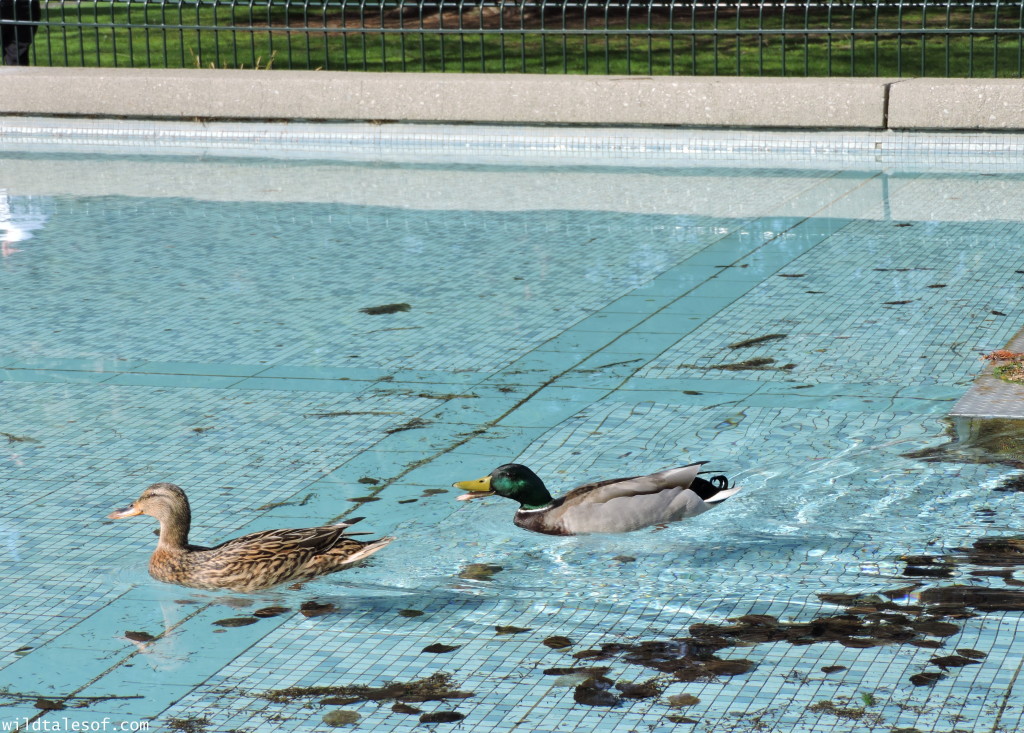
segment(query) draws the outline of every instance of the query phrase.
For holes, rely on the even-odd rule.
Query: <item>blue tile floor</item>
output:
[[[55,730],[102,723],[197,731],[412,730],[424,725],[483,731],[696,731],[700,732],[1013,731],[1024,728],[1021,536],[1020,459],[992,449],[980,461],[956,458],[945,417],[982,370],[981,353],[1006,345],[1024,322],[1024,176],[1004,175],[705,169],[502,169],[201,160],[38,157],[41,169],[60,161],[61,177],[28,177],[25,156],[0,157],[0,309],[0,482],[5,500],[0,517],[0,726]],[[155,481],[174,481],[190,492],[194,541],[209,544],[251,531],[364,517],[359,529],[399,539],[362,566],[302,585],[250,595],[205,592],[157,583],[145,571],[155,540],[149,518],[113,522],[104,517]],[[506,499],[457,502],[451,485],[513,460],[531,465],[554,489],[706,459],[744,487],[737,497],[699,518],[625,535],[556,538],[518,531]],[[283,195],[314,173],[331,179],[313,202]]]

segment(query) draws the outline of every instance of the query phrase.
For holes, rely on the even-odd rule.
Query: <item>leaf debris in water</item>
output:
[[[934,657],[929,661],[944,670],[953,667],[960,667],[980,663],[978,660],[965,657],[957,654],[940,657]]]
[[[464,719],[466,715],[453,711],[435,711],[437,712],[423,713],[419,719],[419,723],[451,723],[460,721]]]
[[[325,615],[336,612],[337,608],[334,604],[328,603],[321,604],[315,601],[306,601],[300,607],[300,611],[302,615],[308,618],[318,616]]]
[[[753,370],[790,370],[796,367],[796,364],[788,364],[781,366],[772,366],[776,361],[770,357],[756,357],[745,361],[731,363],[706,365],[688,364],[680,364],[678,368],[686,368],[708,370],[725,370],[730,371]]]
[[[558,676],[560,677],[578,675],[580,679],[591,677],[600,677],[605,675],[610,671],[611,667],[560,667],[556,668],[550,668],[543,671],[543,675]]]
[[[34,438],[27,436],[20,436],[5,432],[0,432],[0,436],[6,437],[9,443],[21,442],[32,443],[40,443],[40,441]]]
[[[419,418],[414,418],[402,424],[384,431],[388,435],[404,431],[427,427],[430,423]]]
[[[762,336],[752,338],[736,342],[728,345],[728,348],[735,349],[747,347],[774,340],[786,338],[788,334],[777,333],[773,333]]]
[[[456,650],[461,647],[458,645],[448,645],[440,643],[435,643],[423,648],[422,653],[440,654],[449,653]]]
[[[333,710],[323,715],[322,719],[325,724],[332,727],[340,727],[349,725],[353,725],[359,721],[361,717],[358,712],[347,710]]]
[[[645,699],[659,696],[667,685],[667,683],[659,680],[658,678],[652,678],[640,683],[622,682],[618,682],[614,685],[623,698],[632,699]]]
[[[682,694],[672,695],[668,697],[668,704],[672,707],[683,707],[695,705],[700,702],[700,698],[691,694],[683,693]]]
[[[253,611],[253,615],[259,618],[267,618],[281,615],[290,611],[289,607],[277,606],[270,606]]]
[[[212,622],[215,625],[229,628],[247,626],[258,622],[258,618],[250,616],[251,617],[235,617],[222,619]]]
[[[564,649],[572,646],[574,643],[569,637],[555,635],[547,638],[543,640],[542,644],[547,647],[555,650]]]
[[[496,625],[495,628],[496,633],[500,635],[508,635],[525,633],[530,631],[533,629],[514,626],[506,626]]]
[[[612,685],[612,680],[602,676],[587,679],[576,687],[574,693],[574,700],[578,703],[590,706],[603,707],[616,707],[621,703],[621,699],[609,689]]]
[[[146,632],[140,631],[126,631],[124,635],[127,638],[132,641],[139,642],[149,642],[154,641],[158,638]]]
[[[909,681],[915,686],[931,686],[948,675],[942,673],[930,672],[924,672],[909,676]]]
[[[458,577],[465,579],[487,581],[493,580],[493,575],[503,570],[502,566],[483,563],[469,563],[458,573]]]
[[[391,415],[399,413],[392,411],[337,411],[333,412],[304,413],[302,417],[330,418],[344,416],[371,415]]]
[[[956,650],[959,655],[972,659],[983,659],[987,657],[987,653],[968,648],[960,648]]]
[[[385,305],[365,307],[359,310],[364,314],[373,315],[391,314],[399,312],[406,312],[411,310],[411,305],[407,303],[395,303]]]
[[[362,685],[295,687],[267,691],[256,696],[277,703],[289,703],[298,699],[327,696],[356,698],[361,701],[394,700],[407,703],[461,699],[472,697],[474,693],[453,688],[451,675],[443,672],[438,672],[426,678],[417,679],[407,682],[391,682],[376,688]]]
[[[177,718],[168,718],[167,725],[170,730],[181,731],[185,733],[203,733],[211,723],[209,719],[205,717]]]
[[[424,615],[424,612],[420,610],[410,609],[402,609],[397,612],[400,617],[411,618],[416,617]]]

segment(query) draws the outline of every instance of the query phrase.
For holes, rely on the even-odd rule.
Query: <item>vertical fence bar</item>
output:
[[[874,9],[872,25],[874,31],[873,36],[873,62],[872,71],[873,75],[878,76],[881,49],[880,18],[880,6],[876,3]],[[897,43],[899,43],[899,37],[897,33]]]
[[[1017,57],[1016,76],[1021,77],[1024,73],[1024,2],[1022,2],[1019,8],[1017,20],[1017,28],[1023,31],[1016,34],[1017,44]]]
[[[763,32],[765,30],[764,21],[764,16],[765,0],[758,1],[757,29],[762,32],[757,35],[758,53],[758,76],[764,76],[764,49],[767,37]]]
[[[735,73],[738,77],[742,75],[741,58],[743,36],[742,31],[742,4],[741,0],[737,0],[736,5],[735,48]]]
[[[945,56],[944,67],[944,76],[949,77],[951,72],[951,55],[952,35],[949,31],[951,27],[952,5],[953,0],[946,0],[946,13],[945,24],[946,32],[944,35]]]
[[[713,74],[718,77],[718,35],[717,33],[712,36],[711,46],[714,70]],[[714,9],[712,12],[712,28],[718,31],[718,16],[719,0],[712,0]]]
[[[69,48],[70,46],[68,34],[66,3],[65,0],[61,0],[60,4],[61,38],[64,51],[63,56],[63,61],[65,66],[70,66],[70,59]],[[79,10],[79,22],[81,21],[80,6],[75,5]],[[79,34],[79,40],[82,38]]]
[[[611,68],[611,36],[606,32],[604,35],[604,73],[609,75]],[[610,29],[610,3],[606,2],[604,6],[604,17],[603,19],[605,32]]]
[[[381,71],[387,71],[388,56],[387,49],[386,18],[386,7],[384,1],[380,0],[378,10],[378,19],[381,31],[380,36]]]
[[[993,11],[993,19],[992,23],[993,31],[993,65],[992,78],[999,78],[999,49],[1000,35],[998,32],[998,20],[1000,13],[1000,0],[995,0]]]
[[[305,61],[304,68],[311,69],[313,65],[312,52],[312,27],[310,23],[310,4],[309,0],[304,0],[302,8],[302,22],[304,42],[303,45],[305,49]]]
[[[902,76],[903,72],[903,45],[904,37],[902,32],[904,27],[904,0],[898,0],[897,11],[897,42],[896,46],[897,66],[897,73]]]
[[[540,1],[538,10],[540,23],[540,52],[541,72],[546,74],[548,72],[547,65],[547,33],[546,16],[544,4],[544,0]]]
[[[484,74],[487,70],[486,65],[487,50],[486,46],[485,21],[485,9],[483,0],[477,4],[480,34],[479,33],[480,72]]]
[[[927,67],[926,50],[928,43],[927,25],[928,9],[928,0],[922,0],[921,9],[921,25],[922,33],[920,45],[920,57],[919,76],[926,76],[925,70]]]
[[[670,32],[668,36],[668,54],[669,64],[668,62],[669,75],[675,75],[675,32]],[[675,31],[676,27],[675,20],[675,12],[676,3],[672,0],[668,0],[667,5],[667,26],[670,31]]]
[[[220,68],[222,64],[220,53],[219,34],[217,30],[213,30],[214,44],[214,63],[215,67]],[[215,29],[219,27],[219,0],[212,0],[211,4],[212,20],[212,24]]]
[[[652,31],[653,27],[654,12],[654,2],[649,2],[647,8],[647,68],[648,66],[647,75],[654,75],[654,39]]]
[[[809,62],[810,52],[810,33],[811,27],[810,18],[811,0],[804,0],[804,12],[803,43],[804,55],[803,76],[809,76],[810,72]]]
[[[856,21],[857,1],[853,0],[850,6],[850,25],[851,29],[850,42],[850,76],[856,76],[856,43],[857,39],[856,26]]]
[[[132,17],[132,0],[125,0],[125,8],[127,32],[128,60],[129,67],[134,67],[134,62],[133,26]]]
[[[589,54],[590,44],[589,25],[590,21],[589,14],[590,7],[589,0],[584,0],[580,3],[581,21],[581,26],[583,30],[583,34],[581,38],[582,44],[582,74],[590,74],[590,61]]]
[[[974,78],[975,35],[972,31],[969,35],[968,66],[968,76]],[[969,4],[970,9],[969,14],[969,30],[973,31],[975,27],[975,18],[976,4],[973,0]]]
[[[785,0],[781,4],[780,21],[780,25],[782,32],[780,36],[781,42],[781,72],[782,76],[787,76],[787,67],[786,63],[787,55],[787,34],[786,36],[787,24],[786,12],[787,6]]]

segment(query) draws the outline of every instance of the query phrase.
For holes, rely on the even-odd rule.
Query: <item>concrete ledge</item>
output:
[[[914,79],[899,81],[890,87],[888,124],[891,129],[986,130],[1024,130],[1024,79]]]
[[[0,69],[0,115],[109,116],[140,118],[275,119],[326,121],[387,120],[414,122],[722,127],[829,129],[883,129],[888,79],[851,79],[579,76],[222,70],[188,70],[9,67]]]
[[[995,376],[995,366],[989,363],[975,381],[971,388],[955,405],[949,414],[955,418],[1003,418],[1024,419],[1024,384],[1006,382]],[[1008,351],[1019,352],[1024,350],[1024,328],[1003,347]]]

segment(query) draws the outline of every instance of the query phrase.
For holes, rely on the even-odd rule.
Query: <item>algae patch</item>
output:
[[[391,314],[401,312],[407,312],[411,310],[411,305],[407,303],[395,303],[376,306],[372,306],[361,308],[360,312],[369,315],[380,315]]]
[[[471,698],[475,693],[458,689],[453,685],[451,675],[443,672],[439,672],[425,678],[416,679],[406,682],[396,681],[377,687],[362,685],[295,687],[273,690],[258,694],[257,697],[276,703],[284,704],[306,699],[334,697],[348,699],[352,702],[379,701],[394,701],[409,703]]]
[[[728,345],[728,348],[733,349],[745,348],[767,342],[786,338],[788,334],[778,333],[774,333],[739,341]]]

